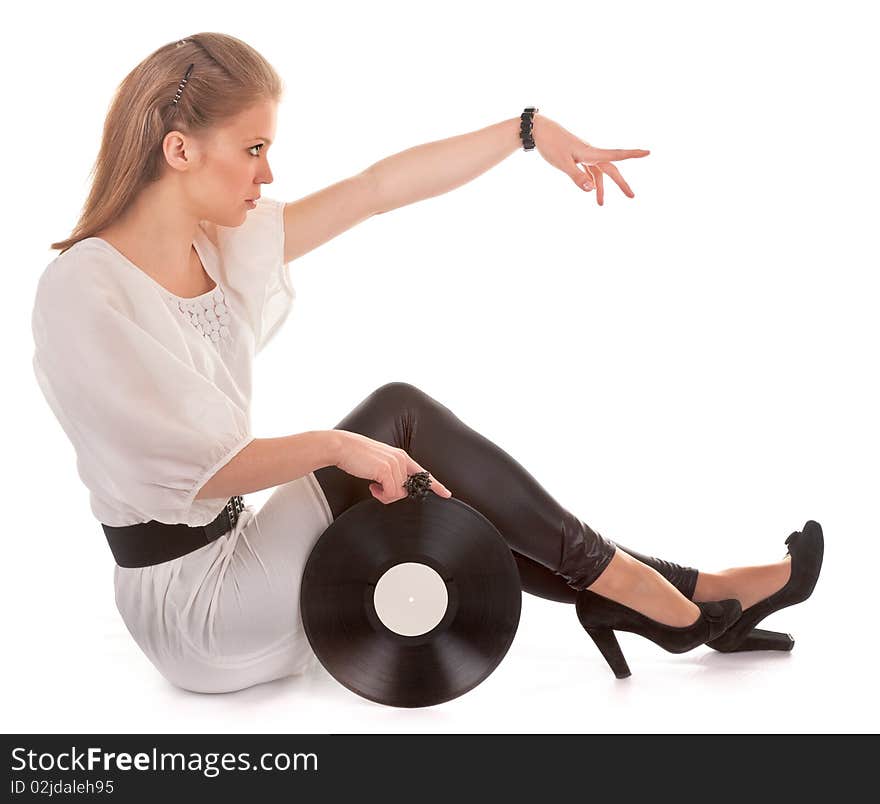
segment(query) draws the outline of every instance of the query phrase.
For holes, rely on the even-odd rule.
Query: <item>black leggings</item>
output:
[[[453,496],[470,505],[492,522],[509,546],[517,563],[523,591],[554,601],[574,603],[577,592],[593,583],[605,568],[618,548],[660,572],[688,599],[693,596],[698,570],[640,554],[600,535],[558,504],[523,466],[488,439],[466,425],[447,408],[409,383],[391,382],[371,393],[334,428],[354,432],[402,449],[452,491]],[[373,497],[368,488],[371,480],[355,477],[334,466],[319,468],[314,473],[326,497],[334,519],[355,503]]]

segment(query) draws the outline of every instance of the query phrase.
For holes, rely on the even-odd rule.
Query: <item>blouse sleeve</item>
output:
[[[198,500],[193,499],[209,478],[252,440],[248,410],[243,409],[140,325],[132,301],[88,280],[88,273],[75,270],[84,266],[67,265],[65,271],[45,272],[38,285],[32,319],[35,346],[33,366],[40,389],[76,450],[79,475],[92,493],[92,510],[104,524],[120,526],[153,519],[165,523],[208,524],[222,509],[226,499]]]
[[[296,296],[289,274],[289,263],[284,263],[284,202],[262,196],[256,202],[256,208],[248,212],[245,222],[237,227],[224,227],[203,221],[203,226],[217,247],[226,284],[233,290],[244,310],[255,336],[255,353],[259,353],[273,337],[288,316]]]

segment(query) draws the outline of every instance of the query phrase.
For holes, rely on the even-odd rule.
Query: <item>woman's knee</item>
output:
[[[372,392],[369,398],[374,403],[395,410],[421,403],[428,397],[422,390],[409,383],[401,381],[392,381],[381,386]]]

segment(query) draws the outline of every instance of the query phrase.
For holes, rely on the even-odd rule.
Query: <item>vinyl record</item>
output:
[[[409,497],[386,505],[371,497],[345,510],[319,537],[305,565],[301,588],[301,613],[306,635],[321,665],[348,690],[375,702],[398,707],[424,707],[451,700],[476,687],[498,666],[511,645],[519,622],[522,598],[519,573],[511,551],[493,524],[474,508],[455,498],[441,498],[431,493],[421,499]]]

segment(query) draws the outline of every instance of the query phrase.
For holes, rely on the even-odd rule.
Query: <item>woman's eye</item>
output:
[[[264,143],[260,143],[248,149],[249,153],[254,148],[263,148],[265,144]],[[252,156],[259,157],[259,153],[255,154],[251,154],[254,155]]]

